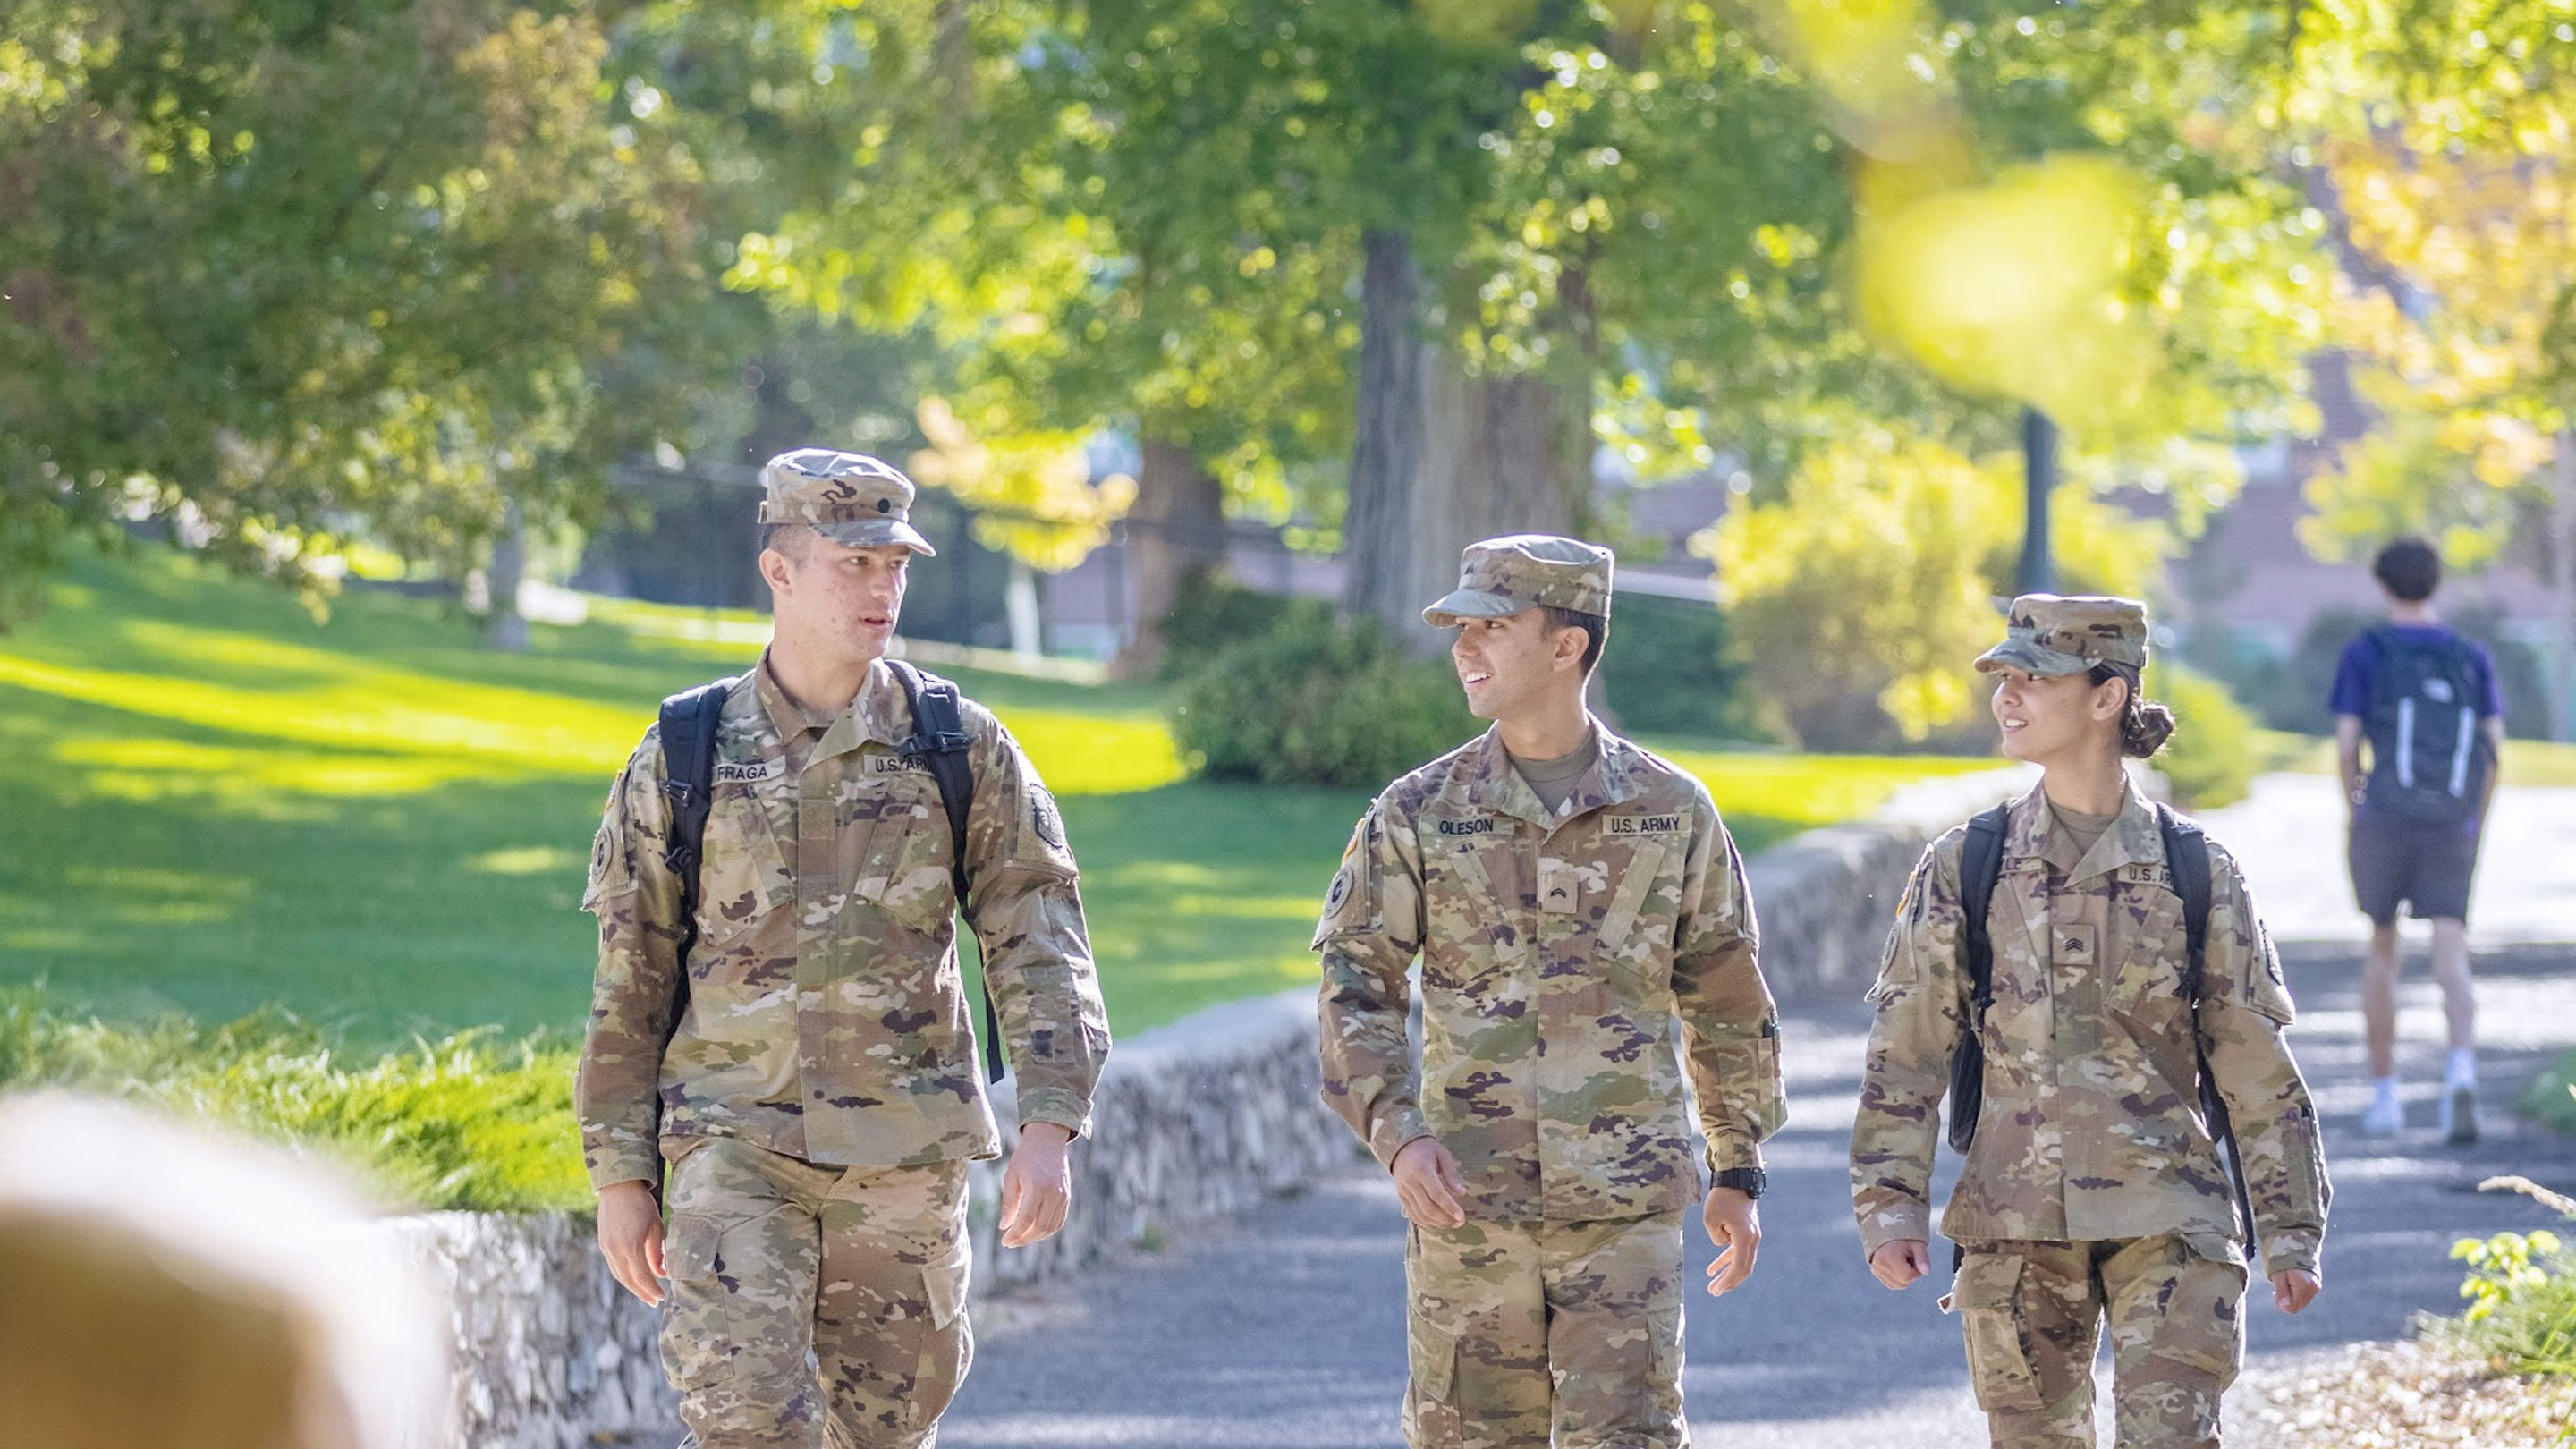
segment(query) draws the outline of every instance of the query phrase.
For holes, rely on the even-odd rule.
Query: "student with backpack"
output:
[[[2494,662],[2485,645],[2459,635],[2436,619],[2431,603],[2442,573],[2438,552],[2422,538],[2407,537],[2382,548],[2371,568],[2388,601],[2389,621],[2354,637],[2341,654],[2330,698],[2337,722],[2339,766],[2349,817],[2349,862],[2357,903],[2373,924],[2362,984],[2366,1039],[2375,1095],[2361,1122],[2365,1133],[2386,1137],[2402,1130],[2404,1120],[2395,1063],[2396,988],[2402,956],[2396,921],[2401,904],[2432,923],[2431,961],[2443,993],[2450,1046],[2439,1109],[2439,1127],[2454,1144],[2476,1141],[2474,1013],[2465,921],[2480,837],[2495,788],[2503,731],[2503,703]]]
[[[2294,1012],[2280,969],[2237,864],[2192,822],[2139,796],[2122,759],[2152,757],[2175,728],[2171,713],[2140,693],[2148,647],[2145,608],[2134,600],[2026,595],[2011,605],[2008,636],[1975,666],[2001,676],[1992,703],[2005,755],[2042,766],[2040,786],[1946,834],[1922,856],[1900,904],[1880,974],[1851,1156],[1854,1205],[1872,1274],[1899,1290],[1930,1272],[1930,1186],[1942,1098],[1950,1097],[1950,1139],[1967,1157],[1941,1227],[1957,1245],[1950,1296],[1965,1330],[1970,1375],[1994,1444],[2015,1449],[2092,1449],[2095,1346],[2107,1320],[2122,1449],[2216,1449],[2222,1396],[2241,1364],[2247,1262],[2258,1250],[2277,1306],[2295,1314],[2316,1297],[2328,1192],[2314,1107],[2283,1035]]]
[[[763,472],[761,573],[773,596],[773,640],[751,672],[672,697],[611,790],[583,901],[601,928],[594,998],[574,1093],[605,1259],[622,1285],[662,1310],[661,1356],[695,1449],[923,1449],[971,1361],[966,1164],[1003,1148],[983,1087],[1006,1049],[1017,1075],[1015,1141],[1001,1187],[1000,1243],[1021,1248],[1057,1233],[1071,1201],[1067,1146],[1085,1133],[1109,1036],[1062,818],[1035,770],[1001,723],[946,682],[887,658],[914,556],[933,552],[908,519],[913,483],[876,458],[807,448],[772,459]],[[957,959],[955,922],[961,908],[983,945],[985,1072]]]

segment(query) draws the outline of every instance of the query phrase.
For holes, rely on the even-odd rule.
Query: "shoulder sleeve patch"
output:
[[[640,888],[632,862],[631,840],[626,807],[628,776],[622,773],[612,786],[599,827],[595,833],[585,890],[580,905],[584,911],[594,911],[605,901],[633,893]]]
[[[1377,818],[1374,810],[1357,824],[1326,894],[1323,913],[1311,945],[1317,949],[1335,939],[1368,931],[1376,925],[1377,896],[1375,870]]]

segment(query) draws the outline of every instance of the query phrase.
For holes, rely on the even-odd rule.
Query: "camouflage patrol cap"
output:
[[[924,555],[935,555],[935,548],[909,523],[909,509],[916,496],[915,484],[900,470],[876,457],[811,447],[775,456],[762,470],[764,496],[758,515],[762,525],[805,524],[829,540],[852,548],[903,544]]]
[[[2018,596],[2009,607],[2007,639],[1976,659],[1975,666],[1982,673],[2014,668],[2038,676],[2069,675],[2104,664],[2137,671],[2144,668],[2148,652],[2145,604],[2135,600],[2098,596],[2063,597],[2049,594]]]
[[[1542,535],[1513,535],[1471,544],[1463,551],[1459,587],[1423,611],[1425,621],[1436,627],[1449,627],[1466,618],[1501,618],[1535,607],[1554,607],[1607,617],[1610,611],[1613,556],[1609,550],[1571,538]]]

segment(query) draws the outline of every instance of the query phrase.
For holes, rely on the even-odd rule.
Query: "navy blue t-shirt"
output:
[[[2366,632],[2348,642],[2341,654],[2330,696],[2331,712],[2367,719],[2382,658],[2378,647]],[[2481,718],[2502,717],[2505,708],[2491,651],[2483,642],[2471,640],[2474,703]],[[2386,627],[2410,641],[2431,643],[2460,638],[2445,625],[2435,624],[2393,624]]]

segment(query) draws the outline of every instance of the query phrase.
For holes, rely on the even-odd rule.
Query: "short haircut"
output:
[[[783,522],[763,525],[760,535],[761,551],[774,551],[801,562],[806,555],[811,540],[818,536],[809,525],[799,522]]]
[[[2429,599],[2439,587],[2442,568],[2438,552],[2430,542],[2417,535],[2396,539],[2378,552],[2370,571],[2392,596],[2404,602],[2418,603]]]
[[[1588,676],[1601,658],[1606,641],[1608,622],[1604,615],[1551,606],[1540,606],[1549,630],[1576,628],[1585,631],[1587,643],[1580,664],[1581,671]]]

